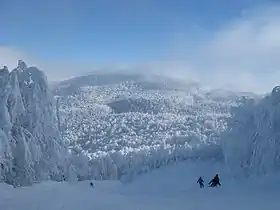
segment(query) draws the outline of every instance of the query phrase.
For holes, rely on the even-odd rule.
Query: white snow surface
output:
[[[118,181],[94,181],[94,188],[90,188],[89,181],[70,183],[46,182],[29,187],[16,188],[3,184],[0,185],[0,209],[7,210],[17,210],[21,209],[36,210],[91,210],[95,209],[102,210],[154,210],[158,209],[165,210],[262,210],[279,210],[280,202],[279,174],[266,178],[259,178],[235,182],[224,168],[223,164],[212,161],[185,161],[185,162],[161,168],[136,178],[133,182],[125,184]],[[220,173],[222,187],[200,189],[196,183],[197,179],[201,174],[207,183],[215,173]]]

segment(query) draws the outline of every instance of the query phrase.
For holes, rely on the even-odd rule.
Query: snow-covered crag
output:
[[[54,92],[59,99],[59,114],[61,121],[60,127],[62,135],[68,143],[72,153],[79,179],[85,179],[93,177],[97,179],[113,179],[117,178],[131,179],[134,174],[139,174],[175,161],[191,158],[221,158],[221,151],[219,139],[220,133],[224,131],[226,127],[225,119],[230,116],[230,107],[237,105],[236,101],[244,94],[231,93],[219,90],[211,91],[203,88],[196,84],[191,84],[178,80],[161,76],[119,72],[97,72],[92,74],[63,81],[55,86]]]
[[[278,86],[273,89],[271,93],[262,99],[258,100],[245,100],[242,102],[242,106],[232,109],[232,118],[228,118],[228,128],[223,135],[223,148],[225,160],[230,170],[237,176],[261,175],[278,170],[280,169],[280,87]]]
[[[34,67],[27,67],[23,61],[18,61],[18,67],[10,72],[6,67],[0,70],[0,157],[1,169],[0,167],[1,180],[14,185],[24,185],[49,178],[54,179],[60,178],[65,166],[64,167],[67,151],[57,128],[55,110],[53,97],[48,87],[47,80],[43,72]]]

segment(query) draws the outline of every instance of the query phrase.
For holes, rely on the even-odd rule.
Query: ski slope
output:
[[[154,210],[158,209],[165,210],[205,210],[265,210],[278,210],[280,205],[280,190],[279,186],[280,180],[277,175],[254,180],[234,181],[226,171],[222,164],[215,162],[186,161],[175,165],[163,167],[150,173],[136,177],[133,182],[124,184],[118,181],[102,181],[94,182],[94,188],[90,187],[89,182],[69,183],[65,183],[47,182],[30,187],[14,188],[4,184],[0,185],[0,210],[17,210],[21,209],[32,210],[102,210]],[[198,176],[203,175],[207,183],[215,173],[219,173],[221,178],[222,188],[209,188],[199,189],[196,183]],[[274,180],[278,185],[272,185]]]

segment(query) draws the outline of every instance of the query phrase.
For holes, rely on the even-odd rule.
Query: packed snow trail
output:
[[[175,165],[163,167],[150,173],[136,177],[131,183],[124,184],[117,181],[104,181],[94,182],[94,188],[90,187],[89,181],[74,183],[65,183],[47,182],[30,187],[18,188],[15,189],[4,184],[0,185],[0,209],[7,210],[63,210],[114,210],[118,209],[123,210],[154,210],[158,209],[165,210],[221,210],[278,210],[280,205],[280,178],[275,178],[271,177],[260,180],[250,180],[243,183],[233,181],[224,169],[223,165],[215,162],[186,161]],[[204,177],[206,184],[216,173],[220,173],[222,188],[211,188],[207,187],[201,190],[196,182],[200,175]],[[274,181],[279,184],[275,186],[267,180]]]

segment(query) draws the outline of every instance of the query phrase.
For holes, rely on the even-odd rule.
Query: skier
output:
[[[217,187],[217,185],[221,186],[220,181],[219,175],[217,173],[214,178],[209,182],[210,187]]]
[[[204,187],[204,181],[202,177],[199,177],[198,181],[196,182],[199,183],[201,189],[202,188]]]
[[[93,182],[90,182],[90,185],[93,189],[94,184],[93,186]]]

